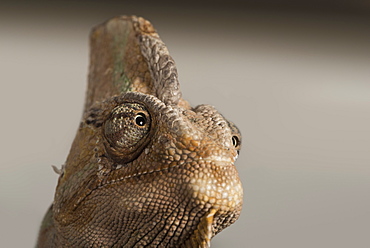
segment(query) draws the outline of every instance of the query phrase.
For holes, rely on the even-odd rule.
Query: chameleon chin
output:
[[[209,247],[212,237],[236,221],[241,213],[243,190],[234,163],[240,150],[241,136],[236,126],[221,115],[214,107],[207,105],[192,107],[183,99],[180,91],[176,66],[166,47],[150,23],[143,18],[122,16],[110,20],[94,28],[90,37],[90,73],[84,114],[65,164],[61,169],[53,203],[44,217],[39,234],[37,247]]]

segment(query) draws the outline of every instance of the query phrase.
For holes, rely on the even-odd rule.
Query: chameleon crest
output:
[[[61,169],[54,201],[44,218],[36,247],[210,247],[211,238],[219,232],[236,221],[241,212],[243,191],[234,163],[240,150],[241,136],[235,125],[223,117],[214,107],[207,105],[192,107],[182,98],[175,64],[166,47],[150,23],[142,18],[122,16],[111,20],[94,28],[91,33],[90,72],[84,115],[65,164]]]

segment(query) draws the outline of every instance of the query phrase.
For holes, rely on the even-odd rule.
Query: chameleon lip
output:
[[[197,160],[199,161],[203,161],[208,163],[212,163],[218,166],[232,166],[234,164],[235,160],[234,158],[221,156],[212,155],[205,158],[201,158]]]

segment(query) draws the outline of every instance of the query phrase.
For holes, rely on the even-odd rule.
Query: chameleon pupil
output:
[[[144,114],[139,113],[141,114],[138,114],[135,118],[135,123],[139,126],[144,126],[146,124],[146,120],[145,116],[142,115]]]
[[[233,146],[236,147],[239,145],[239,141],[238,137],[234,136],[233,135],[232,140]]]

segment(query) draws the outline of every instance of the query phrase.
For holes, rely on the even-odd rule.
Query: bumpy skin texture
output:
[[[36,247],[209,247],[211,238],[223,229],[236,221],[241,211],[243,190],[234,164],[240,148],[241,136],[236,126],[227,120],[212,106],[202,105],[192,108],[181,98],[175,65],[166,48],[148,21],[133,16],[116,18],[94,29],[92,33],[92,50],[96,48],[96,44],[104,44],[110,34],[116,35],[118,27],[127,32],[123,35],[125,44],[120,62],[110,59],[109,53],[99,52],[99,63],[94,58],[94,50],[92,52],[87,99],[85,113],[65,165],[61,169],[54,201],[44,219]],[[121,62],[121,69],[125,77],[114,78],[118,69],[113,67]],[[111,77],[110,83],[98,82],[98,77]],[[105,70],[105,76],[100,74]]]

